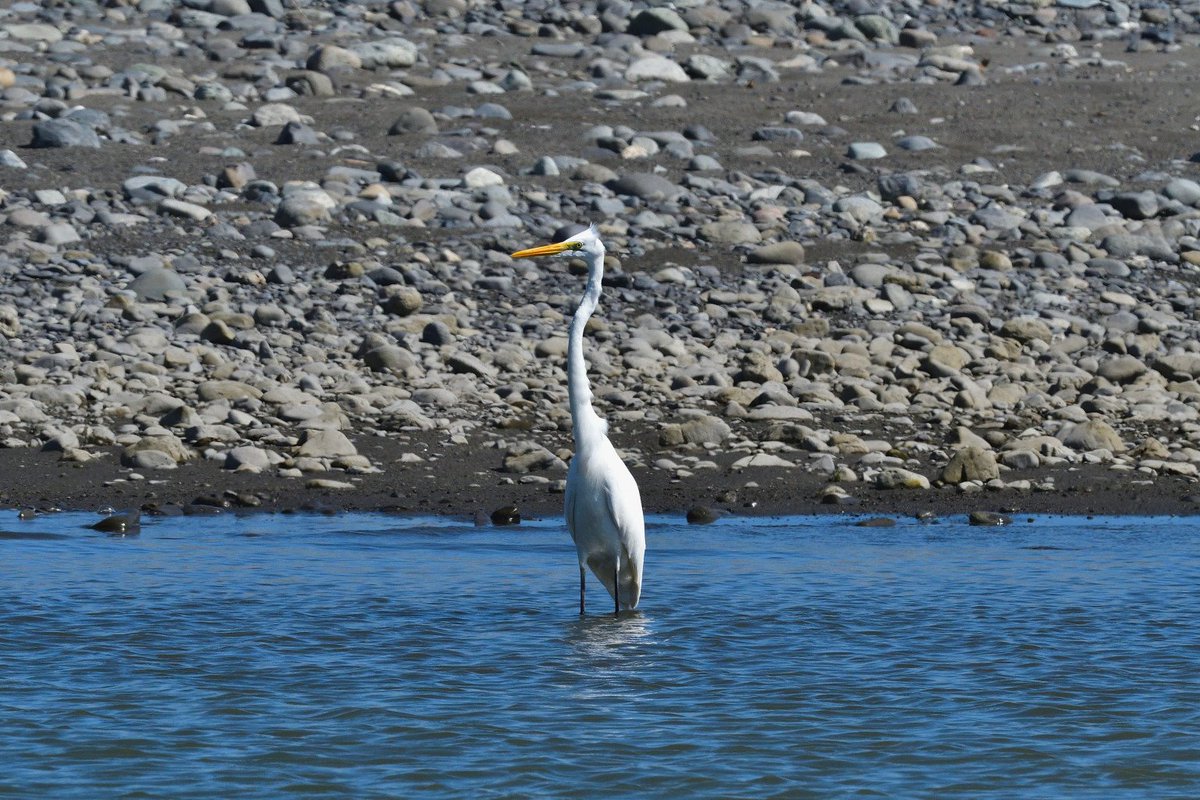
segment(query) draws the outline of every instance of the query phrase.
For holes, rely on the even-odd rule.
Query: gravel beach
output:
[[[604,295],[585,342],[596,405],[641,487],[646,510],[703,518],[726,513],[1017,513],[1198,514],[1200,500],[1200,5],[1087,0],[955,2],[498,3],[469,0],[315,3],[267,0],[13,2],[0,12],[0,507],[209,513],[238,509],[370,509],[480,516],[512,504],[525,516],[558,515],[571,446],[565,384],[566,328],[584,283],[580,263],[569,258],[515,261],[508,254],[596,224],[609,250]]]

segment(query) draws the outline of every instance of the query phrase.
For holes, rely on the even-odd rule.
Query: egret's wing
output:
[[[568,471],[564,501],[564,514],[569,532],[574,540],[575,536],[575,528],[576,498],[577,494],[576,487],[576,482],[573,478],[574,469]]]
[[[644,520],[638,486],[626,469],[624,475],[615,480],[607,481],[604,490],[606,511],[614,527],[622,550],[622,582],[626,588],[625,600],[630,607],[636,607],[640,596],[642,559],[645,545],[644,536]]]
[[[605,507],[623,548],[628,553],[636,549],[635,539],[641,541],[644,537],[644,521],[638,488],[633,479],[621,482],[626,485],[615,485],[610,481],[604,486]]]

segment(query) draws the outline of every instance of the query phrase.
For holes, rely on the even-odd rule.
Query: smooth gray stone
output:
[[[362,355],[363,362],[372,371],[381,372],[406,373],[416,368],[417,362],[413,354],[409,351],[396,345],[383,345],[367,351]]]
[[[338,430],[332,429],[307,429],[302,434],[297,451],[298,455],[319,458],[332,458],[357,454],[357,449],[345,434]]]
[[[887,155],[887,151],[881,144],[874,142],[854,142],[849,145],[847,149],[847,157],[856,160],[872,160],[885,158]]]
[[[689,26],[677,12],[669,8],[649,8],[641,11],[630,20],[627,33],[637,36],[650,36],[668,31],[689,31]]]
[[[780,74],[770,59],[750,56],[739,56],[736,61],[737,65],[737,76],[739,80],[773,83],[780,81]]]
[[[1140,321],[1137,315],[1129,311],[1119,311],[1105,317],[1102,321],[1103,326],[1108,333],[1132,333],[1138,329]]]
[[[1111,258],[1124,259],[1137,255],[1147,255],[1155,258],[1172,259],[1175,255],[1174,249],[1164,241],[1147,236],[1124,233],[1115,233],[1104,237],[1100,242],[1100,246]]]
[[[419,49],[415,44],[405,39],[393,36],[393,37],[362,42],[353,45],[349,48],[360,57],[363,69],[395,69],[415,66],[419,58]]]
[[[313,192],[296,192],[285,198],[280,204],[276,210],[274,221],[284,227],[294,227],[317,224],[321,224],[330,220],[331,216],[328,206]]]
[[[1154,360],[1152,364],[1153,369],[1172,380],[1182,381],[1200,377],[1200,354],[1192,353],[1181,353],[1164,355]]]
[[[193,100],[204,101],[211,101],[217,103],[227,103],[233,100],[233,91],[223,84],[211,82],[196,85],[196,91],[191,92]]]
[[[858,30],[869,40],[886,42],[893,45],[899,43],[899,31],[894,23],[882,15],[874,14],[865,14],[855,18],[854,23]]]
[[[919,135],[914,135],[901,138],[895,142],[897,146],[907,151],[916,152],[933,149],[939,149],[941,146],[928,137]]]
[[[701,154],[692,157],[689,161],[687,168],[690,171],[719,171],[724,168],[717,159],[707,154]]]
[[[528,74],[521,70],[515,68],[508,71],[499,81],[498,85],[507,92],[522,91],[532,91],[534,87],[533,81]]]
[[[992,230],[1006,230],[1017,227],[1021,221],[1020,217],[999,207],[989,205],[975,211],[970,217],[971,221]]]
[[[1128,219],[1141,220],[1152,218],[1158,213],[1160,206],[1158,197],[1153,191],[1146,190],[1138,192],[1124,192],[1116,194],[1109,200],[1109,204]]]
[[[250,7],[253,12],[266,15],[273,18],[278,19],[283,18],[286,12],[281,0],[248,0]]]
[[[1138,358],[1128,355],[1120,355],[1102,361],[1097,369],[1096,374],[1114,383],[1121,384],[1131,383],[1148,370],[1147,366]]]
[[[801,243],[793,241],[785,241],[759,246],[746,255],[748,263],[767,264],[787,264],[798,265],[804,263],[805,251]]]
[[[893,304],[898,311],[905,311],[913,307],[915,303],[913,294],[903,287],[895,283],[885,283],[882,288],[882,294],[885,299]]]
[[[440,142],[425,142],[416,149],[415,154],[418,158],[430,158],[453,159],[462,158],[464,153]]]
[[[477,357],[467,352],[453,352],[445,357],[445,363],[453,373],[474,375],[480,377],[494,376],[497,372],[496,368],[483,362]]]
[[[886,200],[893,201],[902,196],[917,198],[921,197],[923,193],[923,185],[920,178],[916,175],[911,173],[898,173],[900,174],[882,175],[877,180],[877,185],[881,197]]]
[[[419,107],[411,107],[403,110],[388,131],[388,135],[419,134],[437,134],[439,129],[433,115],[426,109]]]
[[[322,140],[318,133],[309,126],[299,122],[293,121],[284,125],[276,140],[275,144],[287,145],[298,144],[312,146],[319,145]]]
[[[660,430],[660,444],[664,446],[676,446],[685,444],[722,443],[731,436],[732,432],[728,424],[719,418],[708,415],[700,415],[680,424],[668,424]]]
[[[713,81],[726,80],[732,77],[734,73],[734,68],[731,62],[711,55],[701,54],[693,54],[687,58],[683,65],[686,72],[694,79],[698,80]]]
[[[404,276],[401,272],[392,267],[386,266],[381,266],[368,272],[367,276],[379,286],[402,285],[406,283]]]
[[[122,465],[135,469],[147,470],[152,469],[158,470],[175,469],[179,466],[174,458],[168,453],[158,450],[141,450],[122,457]]]
[[[36,148],[53,148],[76,147],[99,148],[101,144],[99,137],[94,129],[79,122],[67,119],[55,119],[39,122],[33,126],[33,137],[30,146]]]
[[[974,67],[970,67],[962,71],[955,82],[954,86],[982,86],[987,84],[987,80],[981,69]]]
[[[542,156],[534,165],[530,170],[530,174],[553,177],[561,175],[559,167],[554,159],[548,156]]]
[[[259,447],[253,446],[240,446],[227,451],[224,465],[224,469],[235,470],[241,469],[250,471],[259,472],[269,469],[271,465],[270,457],[267,451]]]
[[[618,198],[604,197],[598,197],[591,200],[590,207],[599,214],[613,216],[618,215],[625,212],[626,208],[625,204]]]
[[[500,104],[492,102],[480,104],[474,111],[474,116],[478,118],[485,119],[513,120],[513,114],[504,106]]]
[[[438,347],[453,344],[455,340],[453,333],[447,324],[441,321],[434,321],[427,324],[422,332],[421,341]]]
[[[757,141],[797,143],[804,141],[804,134],[797,128],[792,127],[770,126],[767,126],[756,129],[752,136],[752,140]]]
[[[126,287],[133,291],[139,300],[146,301],[160,302],[166,300],[173,295],[184,295],[188,291],[185,282],[175,271],[160,267],[151,267],[140,274]]]
[[[1070,263],[1068,259],[1060,253],[1048,252],[1038,252],[1034,258],[1033,263],[1034,267],[1055,272],[1068,269]]]
[[[946,483],[954,485],[967,481],[986,481],[998,478],[1000,474],[995,455],[991,450],[986,450],[976,446],[969,446],[957,450],[943,470],[941,477]]]
[[[1126,277],[1130,275],[1131,271],[1128,265],[1123,261],[1113,258],[1092,258],[1087,261],[1088,271],[1100,275],[1115,277]]]
[[[708,241],[729,244],[736,244],[755,243],[761,240],[761,234],[752,223],[735,221],[716,221],[702,225],[699,230],[701,237]]]
[[[865,194],[841,197],[833,203],[832,209],[836,212],[849,214],[852,218],[861,223],[865,223],[877,218],[884,212],[881,205]]]
[[[58,246],[75,243],[82,240],[76,228],[67,222],[57,222],[42,229],[38,238],[42,243]]]
[[[122,189],[126,197],[131,200],[157,203],[165,198],[176,197],[184,192],[187,188],[186,184],[174,178],[163,176],[136,176],[125,180],[122,184]]]
[[[379,171],[348,166],[338,165],[330,168],[326,173],[326,178],[350,184],[362,184],[375,183],[381,180],[381,175]]]
[[[582,56],[586,51],[586,47],[580,43],[553,43],[539,42],[532,45],[531,52],[533,55],[550,57],[565,58],[577,58]]]
[[[1195,206],[1200,205],[1200,183],[1186,178],[1175,178],[1164,187],[1163,194],[1170,199],[1178,201],[1186,205]]]
[[[1100,449],[1106,449],[1115,453],[1125,450],[1125,446],[1121,438],[1109,424],[1100,419],[1094,419],[1074,425],[1059,436],[1063,444],[1076,450],[1089,451]]]
[[[404,287],[389,296],[384,305],[385,311],[396,316],[408,316],[419,310],[423,304],[423,298],[419,291],[412,287]]]
[[[1030,189],[1047,189],[1063,184],[1063,179],[1061,173],[1056,170],[1052,170],[1037,177],[1030,185]]]
[[[1096,185],[1110,187],[1116,187],[1120,185],[1120,181],[1110,176],[1095,171],[1083,169],[1069,169],[1063,173],[1064,180],[1071,183],[1079,183],[1087,185]]]
[[[683,193],[683,189],[664,177],[651,173],[633,173],[620,176],[606,183],[607,188],[618,194],[627,195],[649,200],[658,200],[671,198]]]
[[[1102,207],[1096,204],[1086,204],[1074,208],[1066,217],[1065,224],[1070,227],[1078,227],[1093,230],[1114,221],[1104,211]]]
[[[111,120],[109,116],[106,112],[96,109],[80,107],[72,109],[60,118],[74,122],[88,127],[94,129],[106,129],[111,127]]]
[[[677,63],[669,58],[657,55],[652,55],[634,60],[626,70],[624,74],[625,80],[631,83],[642,81],[688,82],[690,78],[684,69]]]
[[[27,169],[27,164],[15,153],[10,149],[0,150],[0,166],[16,169]]]
[[[851,268],[849,274],[852,280],[858,285],[865,288],[880,288],[889,274],[894,270],[882,264],[864,263]]]

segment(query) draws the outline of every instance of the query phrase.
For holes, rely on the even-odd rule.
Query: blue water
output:
[[[589,617],[578,618],[575,551],[557,520],[496,530],[454,520],[371,515],[147,519],[139,536],[112,537],[83,528],[96,517],[63,514],[21,523],[13,513],[0,520],[0,797],[348,797],[1196,798],[1200,791],[1200,522],[1172,519],[1021,518],[1012,528],[972,528],[960,520],[873,529],[835,518],[727,519],[705,528],[650,518],[643,608],[615,619],[594,580]]]

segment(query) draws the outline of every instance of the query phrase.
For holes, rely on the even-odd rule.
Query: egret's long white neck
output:
[[[577,444],[585,436],[595,431],[605,432],[606,425],[595,412],[591,404],[592,396],[586,370],[586,364],[583,351],[583,337],[586,324],[597,308],[601,292],[603,275],[603,253],[587,255],[588,279],[586,288],[571,322],[569,331],[568,368],[568,389],[569,403],[573,421],[573,434]]]

